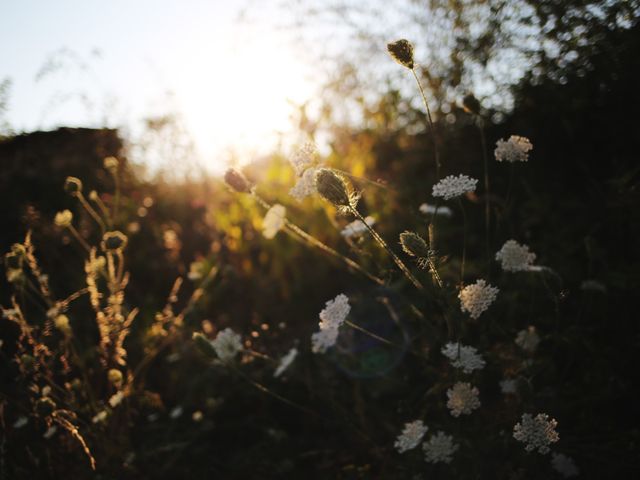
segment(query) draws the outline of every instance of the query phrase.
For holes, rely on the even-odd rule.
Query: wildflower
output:
[[[109,156],[105,158],[104,157],[103,163],[104,167],[112,173],[114,173],[118,170],[119,162],[117,158],[113,156]]]
[[[478,398],[479,390],[468,383],[464,382],[458,382],[446,392],[448,397],[447,406],[451,411],[452,416],[457,417],[463,414],[470,414],[474,410],[480,407],[481,404]]]
[[[274,238],[279,231],[284,227],[285,223],[286,208],[279,204],[274,204],[267,212],[263,221],[263,234],[265,238],[270,239]]]
[[[503,270],[511,272],[530,270],[531,265],[535,260],[536,256],[535,253],[530,252],[528,246],[519,244],[514,240],[512,239],[505,242],[501,249],[495,255],[496,260],[500,261]]]
[[[525,444],[525,450],[529,452],[533,451],[537,449],[540,454],[547,454],[550,450],[549,446],[559,440],[559,436],[555,429],[557,426],[557,421],[549,418],[547,414],[540,413],[535,417],[527,413],[522,416],[521,423],[517,423],[514,427],[513,437],[517,440]]]
[[[121,386],[123,381],[123,375],[121,371],[117,369],[110,369],[108,372],[107,377],[110,383],[116,387],[118,387],[117,388]]]
[[[433,186],[432,193],[433,197],[441,197],[448,200],[458,197],[466,193],[475,191],[478,180],[461,174],[457,176],[450,175],[441,180]]]
[[[453,367],[462,369],[464,373],[470,373],[474,370],[478,370],[484,368],[486,363],[480,354],[477,353],[477,349],[473,347],[450,342],[445,345],[441,350],[442,354],[450,360]]]
[[[337,339],[339,327],[343,324],[351,309],[348,297],[343,294],[339,294],[335,299],[326,302],[326,307],[321,311],[319,315],[321,322],[319,323],[320,331],[313,334],[311,338],[312,340],[312,351],[315,353],[324,353],[329,348],[334,345]]]
[[[278,377],[288,369],[298,355],[298,351],[295,347],[290,349],[290,350],[286,355],[282,357],[278,366],[274,373],[274,377]]]
[[[399,453],[403,453],[416,447],[420,442],[425,434],[428,430],[428,427],[423,424],[422,420],[416,420],[412,422],[406,423],[402,432],[397,438],[394,444]]]
[[[73,216],[72,212],[67,209],[56,213],[54,220],[54,224],[59,227],[66,228],[72,224]]]
[[[421,259],[426,259],[430,256],[430,251],[426,242],[421,236],[413,232],[406,231],[400,234],[400,243],[404,252],[411,256]]]
[[[120,404],[124,398],[124,394],[122,391],[118,391],[113,395],[109,398],[108,402],[111,407],[114,408]]]
[[[289,161],[294,169],[297,176],[301,177],[305,170],[312,166],[315,162],[315,155],[317,151],[315,144],[311,142],[306,142],[301,148],[296,151]]]
[[[536,329],[534,326],[530,326],[526,329],[522,330],[518,333],[516,338],[514,342],[524,350],[532,354],[536,349],[540,341],[540,338],[536,331]]]
[[[453,211],[449,207],[445,206],[438,206],[436,209],[436,206],[424,203],[419,206],[420,212],[426,215],[439,215],[447,217],[452,217]]]
[[[499,383],[501,390],[502,393],[506,395],[511,394],[516,394],[517,392],[517,382],[515,379],[507,378],[506,378],[499,382]]]
[[[81,180],[75,177],[70,176],[66,178],[64,188],[66,192],[73,196],[77,196],[77,195],[82,193],[83,184]]]
[[[217,355],[222,361],[226,362],[232,360],[242,349],[241,336],[233,331],[231,328],[226,328],[218,333],[215,339],[211,343],[211,344]]]
[[[325,168],[320,168],[315,175],[316,187],[319,194],[335,206],[342,210],[346,210],[355,209],[359,197],[351,189],[345,178],[332,170]]]
[[[368,215],[365,219],[366,225],[361,220],[358,219],[346,225],[342,231],[341,230],[341,235],[347,238],[352,238],[361,235],[369,229],[365,225],[373,226],[375,223],[375,219]]]
[[[301,177],[297,181],[295,185],[290,189],[289,194],[295,198],[296,200],[301,201],[305,198],[317,192],[315,180],[315,176],[318,169],[312,167],[305,170]]]
[[[484,280],[480,279],[474,284],[468,285],[461,290],[459,294],[459,298],[461,302],[461,310],[470,314],[471,318],[476,319],[494,302],[499,292],[499,289],[488,284]]]
[[[551,463],[552,467],[565,478],[568,478],[579,475],[579,471],[573,459],[572,458],[560,453],[560,454],[553,453]]]
[[[65,335],[67,336],[71,334],[71,329],[69,319],[66,315],[62,314],[55,317],[54,323],[55,327]]]
[[[251,186],[249,182],[245,176],[239,171],[235,169],[231,168],[226,171],[224,178],[226,183],[235,190],[240,193],[251,193]]]
[[[15,429],[19,429],[25,426],[28,422],[28,417],[24,416],[19,416],[13,424],[13,428]]]
[[[501,139],[496,142],[496,148],[494,152],[496,160],[500,162],[505,161],[513,163],[516,162],[524,162],[528,161],[528,153],[533,147],[529,140],[525,137],[513,135],[506,141]]]
[[[387,44],[387,49],[392,58],[398,63],[407,68],[412,69],[414,68],[413,46],[407,39],[401,39]]]
[[[451,462],[453,454],[459,449],[458,445],[453,442],[453,437],[445,434],[439,430],[436,434],[431,436],[429,440],[423,443],[423,448],[425,455],[425,460],[430,463],[435,463],[442,462],[447,464]]]
[[[106,232],[103,236],[102,245],[103,250],[108,251],[119,251],[123,250],[126,246],[128,241],[127,236],[119,231],[114,231],[110,232]]]
[[[580,284],[580,289],[584,291],[593,291],[597,292],[606,293],[607,289],[604,284],[596,280],[585,280]]]
[[[170,418],[176,420],[174,419],[178,419],[183,413],[183,407],[179,405],[178,405],[171,410],[169,414]]]

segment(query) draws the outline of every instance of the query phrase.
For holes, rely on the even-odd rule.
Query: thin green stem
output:
[[[91,252],[91,248],[90,247],[85,240],[81,237],[79,233],[74,226],[70,224],[68,227],[69,230],[72,234],[85,250],[89,253]]]
[[[369,178],[354,175],[346,171],[335,168],[331,169],[342,174],[350,178],[355,180],[364,182],[380,188],[388,190],[393,192],[397,192],[395,189],[379,181],[373,180],[367,179]]]
[[[108,226],[111,229],[113,226],[113,222],[111,218],[111,215],[108,209],[102,200],[99,195],[96,195],[94,200],[100,210],[105,218]]]
[[[430,129],[432,140],[434,147],[434,154],[436,166],[436,178],[440,179],[441,164],[439,155],[437,139],[435,129],[430,110],[426,96],[423,88],[414,67],[411,70],[417,84],[424,104],[426,109],[427,114],[427,118]]]

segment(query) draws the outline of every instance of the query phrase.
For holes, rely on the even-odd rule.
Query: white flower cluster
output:
[[[530,252],[528,246],[519,244],[514,240],[512,239],[507,241],[495,255],[496,260],[500,261],[503,270],[511,272],[530,270],[532,264],[535,260],[536,256],[535,253]]]
[[[279,231],[283,228],[285,224],[286,208],[279,204],[274,204],[267,212],[263,220],[262,229],[263,236],[268,239],[274,238]]]
[[[524,449],[529,452],[536,450],[543,455],[550,451],[549,445],[559,440],[559,436],[555,429],[558,422],[554,419],[549,419],[548,415],[540,413],[534,417],[530,414],[523,414],[521,423],[517,423],[514,427],[513,437],[517,440],[526,444]]]
[[[453,211],[449,207],[445,206],[438,206],[436,210],[436,206],[424,203],[419,206],[419,210],[422,214],[429,215],[439,215],[447,217],[452,217]]]
[[[401,434],[397,438],[394,446],[398,451],[399,453],[403,453],[416,447],[420,442],[425,434],[428,430],[428,427],[423,424],[422,420],[416,420],[406,424]]]
[[[221,360],[225,362],[233,359],[242,349],[241,336],[233,331],[231,328],[226,328],[218,333],[215,339],[211,343],[216,353]]]
[[[327,349],[335,344],[338,336],[339,327],[343,324],[351,309],[348,297],[343,294],[339,294],[335,299],[326,302],[326,307],[320,312],[319,316],[321,320],[319,324],[320,330],[311,336],[313,353],[325,353]]]
[[[468,383],[464,382],[458,382],[446,392],[448,397],[447,406],[451,411],[452,416],[457,417],[463,414],[471,414],[473,410],[479,408],[481,404],[478,398],[479,390]]]
[[[288,193],[299,201],[303,200],[304,198],[317,192],[315,180],[315,175],[320,166],[315,157],[316,151],[315,145],[311,143],[307,143],[290,158],[290,162],[296,173],[299,178],[296,183]]]
[[[551,464],[554,470],[561,474],[564,478],[568,478],[576,476],[579,474],[579,470],[576,465],[573,459],[563,454],[559,453],[560,454],[553,453],[552,456]]]
[[[358,219],[348,224],[347,224],[341,232],[341,235],[347,238],[352,238],[363,234],[368,231],[367,226],[360,220]],[[364,219],[367,225],[372,226],[375,224],[375,220],[372,216],[368,216]]]
[[[462,175],[456,176],[450,175],[441,180],[433,186],[432,193],[433,197],[441,197],[447,200],[458,197],[466,193],[475,191],[478,180],[461,174]]]
[[[513,135],[506,141],[501,139],[496,142],[496,148],[494,152],[496,160],[501,162],[503,161],[512,162],[524,162],[528,161],[528,152],[534,148],[528,138],[514,135]]]
[[[477,349],[473,347],[462,345],[459,343],[448,342],[441,350],[442,354],[450,360],[453,367],[462,369],[464,373],[470,373],[474,370],[478,370],[484,368],[486,364],[481,355],[477,353]]]
[[[540,338],[534,326],[529,326],[529,328],[519,331],[514,342],[524,350],[530,353],[534,353],[540,341]]]
[[[430,463],[435,463],[442,462],[447,464],[451,462],[453,454],[459,449],[458,445],[453,442],[453,437],[442,432],[438,431],[436,434],[431,436],[429,440],[423,443],[423,448],[426,461]]]
[[[278,377],[288,369],[298,355],[298,350],[294,346],[286,355],[282,357],[278,366],[274,373],[274,377]]]
[[[461,310],[470,314],[471,318],[476,319],[494,302],[499,292],[499,289],[488,284],[484,280],[480,279],[474,284],[468,285],[461,290],[459,294],[459,298],[461,302]]]

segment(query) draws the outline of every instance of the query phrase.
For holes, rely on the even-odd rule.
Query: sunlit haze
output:
[[[27,1],[4,6],[0,18],[0,79],[11,79],[7,119],[16,132],[65,126],[120,127],[134,140],[142,131],[143,119],[151,116],[174,115],[178,117],[193,140],[197,162],[209,169],[220,172],[232,151],[239,161],[246,161],[254,155],[270,151],[281,136],[292,132],[290,117],[295,105],[311,97],[314,86],[290,36],[278,27],[285,19],[276,2],[248,2],[198,1],[181,2],[144,0],[133,2],[118,0],[110,2],[47,2]],[[167,159],[148,158],[151,167],[166,166]]]

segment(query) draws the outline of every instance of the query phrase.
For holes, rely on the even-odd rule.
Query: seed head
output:
[[[417,234],[409,231],[406,231],[400,234],[400,243],[404,252],[411,256],[419,258],[426,258],[430,255],[429,249],[425,240]]]
[[[71,225],[73,219],[73,215],[71,211],[67,209],[56,213],[54,220],[54,224],[59,227],[66,228]]]
[[[251,193],[251,187],[250,183],[246,177],[240,171],[233,168],[231,168],[226,171],[224,179],[227,184],[235,190],[240,193]]]
[[[398,63],[402,65],[407,68],[412,69],[414,68],[413,45],[409,41],[405,39],[401,39],[394,42],[388,43],[387,46],[388,51],[392,58]]]
[[[66,178],[64,188],[66,192],[73,196],[77,196],[77,195],[82,193],[83,184],[81,180],[75,177],[70,176]]]
[[[108,251],[118,251],[123,250],[126,246],[128,241],[127,236],[119,231],[114,231],[110,232],[106,232],[103,236],[102,245],[103,250]]]
[[[317,171],[315,179],[317,189],[321,196],[337,207],[344,209],[349,209],[356,206],[357,198],[355,200],[345,179],[330,169],[322,168]]]

